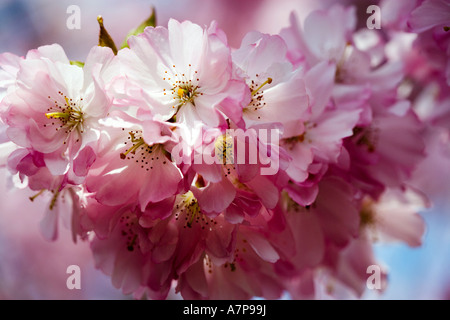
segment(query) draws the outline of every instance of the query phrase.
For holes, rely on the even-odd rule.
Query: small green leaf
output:
[[[83,68],[85,64],[84,62],[73,60],[71,60],[70,63],[71,65],[75,65],[80,67]]]
[[[129,37],[134,35],[138,35],[142,33],[146,27],[155,27],[156,25],[156,12],[154,7],[152,7],[151,10],[151,14],[148,19],[141,23],[137,28],[133,29],[128,33],[123,42],[121,48],[128,48],[128,42],[127,42]]]
[[[99,41],[98,46],[108,47],[112,49],[113,52],[116,56],[117,52],[117,48],[113,40],[105,28],[103,24],[103,20],[102,16],[98,16],[97,19],[98,22],[100,27],[99,36]]]

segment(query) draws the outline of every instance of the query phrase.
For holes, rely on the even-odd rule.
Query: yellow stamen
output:
[[[130,153],[135,154],[136,150],[140,147],[145,144],[143,138],[135,138],[135,136],[133,132],[129,132],[129,133],[131,137],[131,142],[135,144],[124,153],[121,153],[120,155],[121,159],[125,159],[128,154]]]
[[[31,202],[32,200],[32,202],[46,190],[44,189],[40,190],[39,192],[33,196],[30,196],[29,198]]]
[[[181,196],[184,198],[185,198],[185,203],[189,203],[193,200],[195,200],[195,199],[194,195],[192,191],[188,191],[188,192]]]
[[[186,225],[187,225],[188,228],[191,228],[195,218],[199,215],[200,209],[197,200],[192,192],[193,191],[188,191],[187,193],[183,195],[184,201],[184,206],[191,215]]]
[[[272,78],[269,77],[264,83],[260,85],[257,89],[253,90],[251,94],[252,94],[252,96],[258,93],[259,90],[267,84],[271,84],[272,82]]]
[[[187,94],[188,90],[181,88],[179,88],[177,93],[178,95],[181,99]]]
[[[191,228],[195,218],[196,218],[199,213],[199,207],[196,199],[195,198],[191,200],[191,201],[187,206],[191,212],[191,216],[187,224],[188,227]]]
[[[50,112],[45,114],[48,119],[58,119],[60,118],[69,119],[70,115],[70,113],[56,112]]]
[[[59,190],[56,190],[53,197],[52,198],[49,208],[51,209],[49,210],[53,210],[53,209],[56,204],[57,199],[60,192]]]

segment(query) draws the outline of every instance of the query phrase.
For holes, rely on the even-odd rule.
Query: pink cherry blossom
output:
[[[77,66],[71,65],[62,48],[56,45],[42,47],[29,52],[26,58],[19,63],[20,69],[17,74],[17,88],[5,97],[8,106],[3,115],[4,121],[8,126],[6,133],[11,141],[23,147],[32,149],[43,154],[45,163],[53,175],[61,175],[67,173],[70,164],[87,145],[97,139],[96,127],[99,119],[106,116],[110,103],[110,99],[102,88],[102,81],[99,74],[102,66],[89,60],[101,54],[112,58],[110,49],[100,48],[93,48],[87,62],[88,67],[84,70]]]
[[[96,199],[103,204],[110,206],[129,204],[139,205],[143,211],[149,203],[159,202],[175,194],[182,177],[181,172],[168,156],[168,145],[176,141],[169,125],[151,120],[141,121],[119,112],[111,115],[110,124],[105,128],[109,132],[104,137],[101,151],[91,169],[86,182],[87,189],[95,194]]]
[[[22,189],[42,213],[38,228],[46,240],[57,240],[62,225],[70,230],[73,242],[89,244],[95,266],[109,277],[113,286],[136,299],[166,299],[175,296],[185,299],[278,299],[287,296],[293,299],[361,298],[367,292],[368,266],[380,266],[380,295],[387,286],[388,267],[379,262],[373,244],[400,242],[416,249],[424,243],[426,209],[433,205],[445,207],[446,174],[450,156],[448,146],[450,127],[448,2],[442,0],[404,1],[383,0],[379,4],[385,12],[381,31],[365,28],[366,17],[358,14],[362,6],[343,1],[333,4],[300,5],[301,19],[292,13],[279,32],[268,34],[266,30],[248,30],[237,48],[230,44],[227,35],[216,21],[204,27],[189,21],[168,20],[168,26],[155,26],[152,18],[131,33],[121,47],[116,46],[100,20],[99,46],[91,47],[84,62],[72,61],[59,44],[41,46],[20,57],[11,53],[0,53],[0,169],[8,170],[7,187]],[[21,214],[15,223],[21,224]]]
[[[404,114],[397,115],[387,112],[375,116],[373,125],[365,128],[357,128],[354,135],[346,141],[346,147],[350,154],[350,157],[355,160],[351,164],[350,171],[355,183],[366,192],[377,198],[385,187],[401,187],[405,181],[409,178],[416,167],[424,158],[424,143],[421,133],[423,130],[417,117],[411,110],[407,110]]]
[[[227,114],[237,112],[233,110],[222,110],[220,105],[222,101],[231,96],[235,95],[239,96],[243,94],[237,82],[232,77],[231,51],[223,41],[222,33],[213,24],[209,30],[187,21],[181,23],[175,20],[170,20],[167,28],[160,27],[148,28],[140,36],[132,37],[128,40],[130,49],[121,50],[118,55],[120,74],[126,77],[130,87],[129,92],[136,92],[145,103],[142,108],[151,112],[155,119],[161,121],[167,121],[176,115],[176,122],[183,124],[182,128],[199,128],[204,125],[214,127],[218,125],[223,112]],[[237,108],[235,104],[225,104],[230,107]],[[182,133],[187,138],[188,133]]]
[[[295,15],[291,14],[290,19],[291,25],[289,28],[282,30],[281,34],[287,43],[289,51],[289,56],[293,58],[294,64],[304,61],[309,68],[321,61],[328,61],[338,63],[343,57],[347,44],[350,40],[356,25],[355,8],[351,6],[346,8],[338,3],[327,10],[317,10],[308,15],[304,22],[304,25],[301,27]]]
[[[238,69],[236,73],[240,74],[245,80],[250,89],[252,97],[248,106],[244,107],[243,112],[243,116],[247,127],[251,127],[254,123],[265,122],[278,122],[282,123],[297,119],[308,119],[309,103],[302,74],[299,69],[294,71],[292,66],[286,57],[287,49],[283,40],[278,36],[271,36],[254,32],[246,35],[239,49],[233,52],[233,62]]]

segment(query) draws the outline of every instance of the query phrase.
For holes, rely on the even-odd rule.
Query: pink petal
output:
[[[305,79],[306,86],[309,90],[312,98],[311,105],[312,114],[316,116],[321,114],[328,103],[333,89],[336,70],[336,65],[331,63],[324,61],[311,68],[307,73]]]
[[[88,146],[82,149],[74,160],[73,164],[73,168],[75,175],[82,177],[86,176],[88,173],[89,169],[94,162],[96,158],[96,154],[92,148]]]
[[[224,214],[225,219],[229,222],[233,224],[235,224],[242,223],[242,222],[244,218],[244,214],[243,209],[239,207],[233,203],[232,202],[225,211]]]
[[[146,173],[144,183],[141,187],[139,193],[139,200],[142,212],[149,202],[158,202],[175,194],[178,188],[178,185],[182,178],[180,170],[171,162],[166,158],[162,152],[154,155],[159,157],[160,159],[152,162],[153,168]]]
[[[70,164],[68,159],[64,157],[62,157],[60,152],[56,151],[56,152],[45,154],[44,157],[45,164],[51,173],[51,174],[56,176],[65,174],[69,168],[69,164]]]
[[[227,178],[223,177],[221,182],[215,183],[211,183],[203,190],[198,198],[199,205],[205,212],[210,213],[219,213],[225,210],[229,206],[236,196],[236,192],[235,188],[231,182]]]
[[[245,237],[248,241],[251,246],[255,251],[259,257],[265,261],[269,262],[274,263],[279,259],[279,255],[273,247],[267,240],[263,238],[263,236],[251,231],[245,233]]]
[[[164,220],[172,214],[175,199],[174,195],[173,197],[169,197],[159,202],[151,203],[146,207],[146,211],[142,215],[139,220],[140,225],[145,228],[148,228],[154,225],[156,219]]]
[[[304,207],[313,204],[316,199],[319,192],[319,189],[317,185],[316,185],[305,187],[300,186],[293,183],[287,186],[285,190],[286,190],[291,198],[297,203]]]
[[[420,33],[439,25],[446,25],[450,20],[450,4],[445,0],[426,0],[417,8],[411,13],[411,17],[408,23],[413,32]]]
[[[65,53],[63,48],[59,45],[57,44],[53,44],[51,45],[45,45],[33,50],[30,50],[27,54],[26,58],[29,59],[40,59],[45,58],[49,59],[53,62],[60,62],[64,64],[69,64],[70,62]]]
[[[278,201],[279,197],[279,191],[272,182],[268,179],[262,176],[257,176],[252,180],[246,183],[258,196],[266,208],[271,209],[275,207]]]
[[[353,201],[353,191],[350,185],[339,178],[332,177],[332,178],[323,179],[319,186],[319,193],[316,201],[317,211],[325,236],[339,246],[344,246],[354,237],[359,233],[359,213]]]
[[[355,9],[353,6],[346,9],[339,5],[335,5],[327,11],[314,11],[305,19],[304,26],[305,43],[318,60],[324,60],[337,62],[341,59],[347,40],[347,35],[354,29],[356,20]]]

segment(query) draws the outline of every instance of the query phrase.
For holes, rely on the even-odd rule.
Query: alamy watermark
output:
[[[367,8],[366,12],[367,14],[371,14],[368,18],[366,22],[366,25],[368,29],[381,29],[381,10],[379,6],[375,5],[371,5]]]
[[[66,27],[70,30],[77,30],[81,29],[81,10],[79,6],[75,5],[71,5],[67,7],[66,13],[69,15],[66,21]]]
[[[260,175],[273,175],[277,173],[279,169],[279,154],[280,132],[276,129],[249,129],[245,130],[239,129],[228,129],[225,133],[218,135],[217,132],[203,132],[201,141],[193,146],[190,146],[182,141],[175,146],[171,153],[172,159],[177,165],[186,164],[203,164],[210,165],[214,164],[225,165],[248,164],[256,164],[260,165]]]
[[[71,275],[66,279],[66,285],[69,290],[73,290],[75,289],[80,290],[81,288],[81,270],[79,266],[77,265],[71,265],[67,267],[66,272],[66,273]]]
[[[380,290],[382,286],[381,279],[382,272],[381,271],[381,267],[378,265],[371,265],[367,267],[366,272],[366,273],[371,275],[367,278],[366,284],[367,288],[371,290]]]

